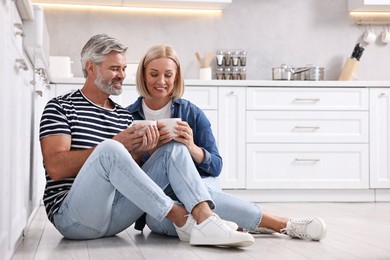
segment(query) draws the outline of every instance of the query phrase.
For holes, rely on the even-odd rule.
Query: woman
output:
[[[198,171],[205,183],[216,205],[215,211],[221,218],[235,222],[242,228],[256,232],[280,232],[292,237],[320,240],[326,236],[326,225],[321,218],[290,219],[276,216],[263,212],[259,206],[226,193],[222,191],[216,177],[220,175],[222,167],[222,159],[219,154],[209,121],[201,109],[187,100],[181,98],[184,92],[184,81],[178,57],[172,47],[165,45],[157,45],[150,48],[141,60],[137,71],[136,86],[140,96],[134,104],[130,105],[127,109],[135,119],[156,120],[164,118],[178,117],[182,119],[176,129],[177,137],[171,138],[169,133],[160,129],[164,126],[159,124],[160,136],[158,147],[173,140],[185,145],[190,153]],[[155,232],[174,236],[177,235],[174,226],[169,220],[157,221],[147,215],[146,222],[150,229]],[[176,196],[169,186],[164,192],[173,199],[177,200]],[[143,156],[145,161],[153,151],[151,151]],[[178,233],[180,240],[184,240]]]

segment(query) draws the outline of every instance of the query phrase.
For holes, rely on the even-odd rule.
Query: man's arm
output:
[[[71,143],[71,136],[67,135],[51,135],[42,138],[40,142],[41,142],[41,147],[43,158],[45,164],[45,168],[49,176],[54,180],[59,180],[65,178],[71,177],[75,177],[89,156],[92,152],[94,148],[84,150],[70,151]]]
[[[41,148],[46,170],[49,176],[54,180],[59,180],[70,177],[75,177],[83,165],[94,149],[94,148],[83,150],[70,150],[71,146],[71,135],[51,135],[41,138]],[[149,126],[146,131],[137,131],[143,127],[142,125],[134,125],[117,134],[113,139],[123,144],[126,149],[130,152],[131,150],[131,156],[139,163],[140,156],[149,149],[153,149],[156,145],[159,137],[157,126]]]

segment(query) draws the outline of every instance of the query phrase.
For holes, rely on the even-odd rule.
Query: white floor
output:
[[[194,259],[221,259],[225,260],[260,259],[351,259],[383,260],[390,259],[390,203],[266,203],[261,205],[264,210],[280,215],[291,217],[320,216],[326,221],[328,228],[328,233],[326,238],[320,242],[292,239],[282,235],[257,235],[253,246],[241,249],[233,248],[195,247],[176,239],[155,234],[146,229],[142,234],[131,227],[114,237],[87,241],[75,241],[64,239],[48,221],[43,208],[40,208],[29,230],[14,256],[14,260],[27,260],[32,259],[41,260],[48,259],[52,260],[75,259],[81,260],[88,259],[181,259],[189,260]]]

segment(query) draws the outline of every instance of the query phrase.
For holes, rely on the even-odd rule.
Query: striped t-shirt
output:
[[[110,139],[115,135],[129,126],[133,119],[131,115],[127,110],[116,104],[114,109],[107,109],[97,106],[86,99],[80,90],[61,96],[54,98],[48,102],[43,112],[40,124],[40,138],[51,135],[71,135],[71,150],[87,149],[95,146],[106,139]],[[53,222],[53,216],[58,210],[62,202],[68,193],[73,183],[74,178],[68,178],[57,181],[52,180],[46,171],[46,186],[43,198],[47,214],[50,221]]]

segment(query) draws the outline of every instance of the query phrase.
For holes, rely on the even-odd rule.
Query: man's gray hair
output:
[[[89,60],[98,65],[99,64],[104,61],[106,55],[112,51],[120,53],[126,53],[127,47],[125,46],[116,39],[109,36],[105,34],[99,34],[90,38],[83,48],[81,52],[81,60],[83,73],[85,78],[87,77],[86,63]]]

